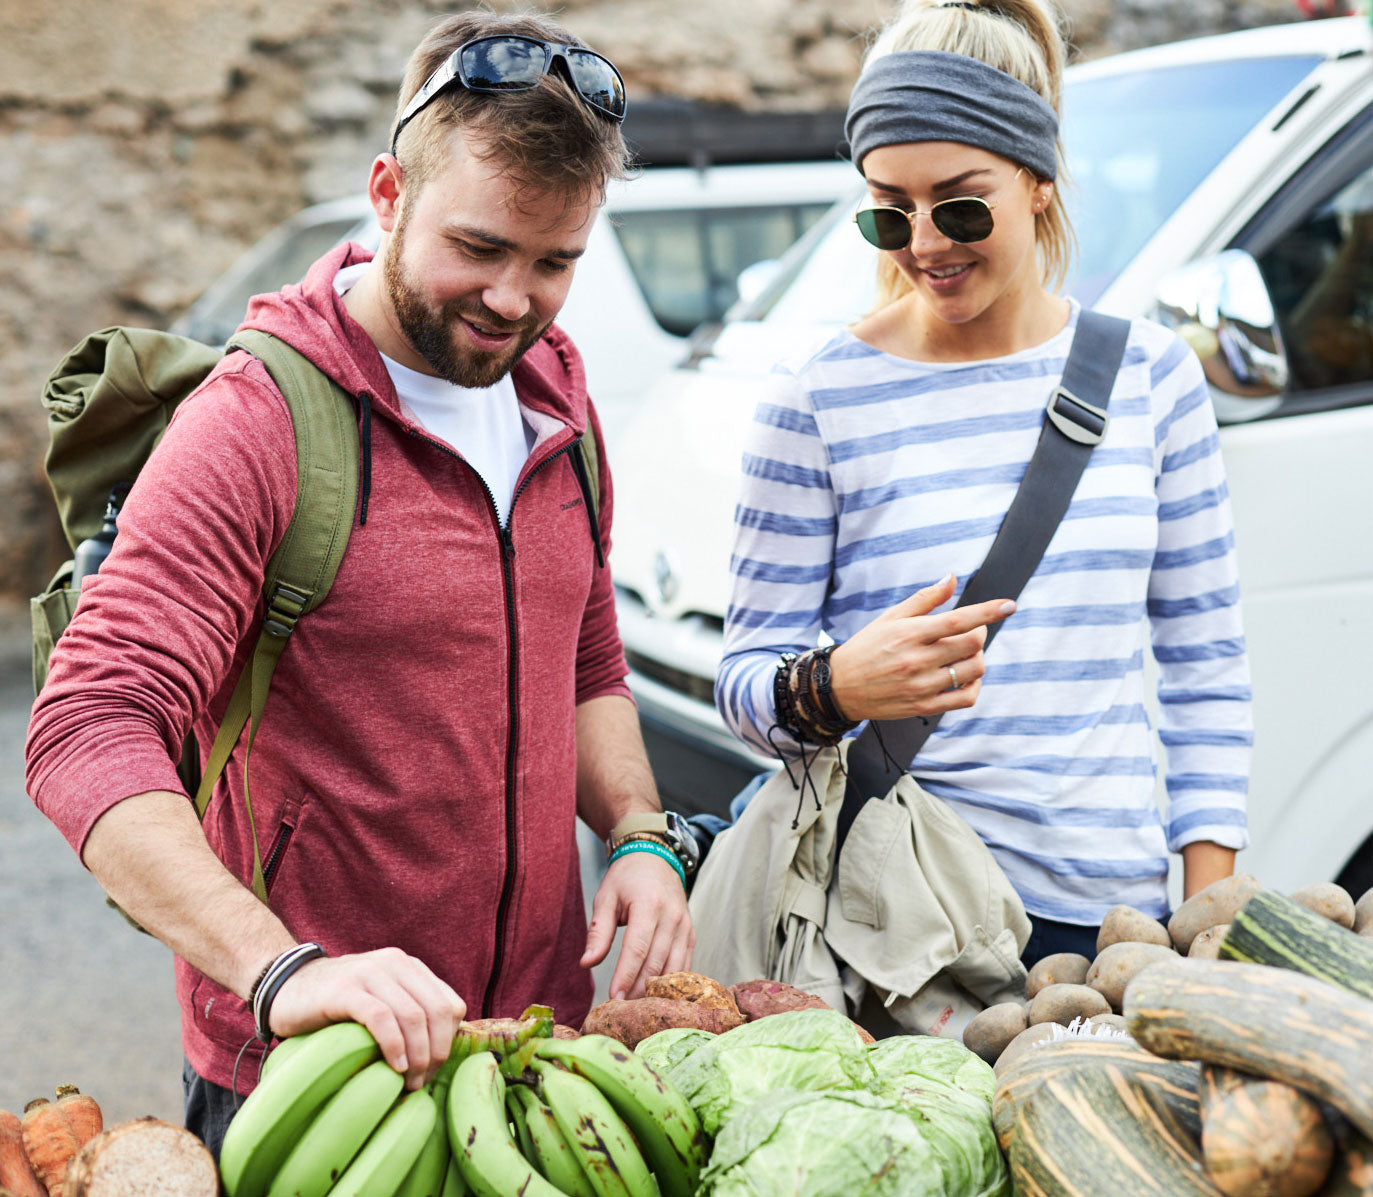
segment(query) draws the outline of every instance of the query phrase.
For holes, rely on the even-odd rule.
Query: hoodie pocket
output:
[[[262,865],[265,888],[270,896],[274,880],[278,875],[284,858],[299,825],[308,795],[290,798],[286,802],[278,828],[269,848],[262,859]]]

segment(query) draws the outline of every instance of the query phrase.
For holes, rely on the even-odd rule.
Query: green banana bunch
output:
[[[433,1129],[418,1158],[396,1191],[395,1197],[441,1197],[451,1158],[447,1130],[446,1105],[449,1082],[436,1077],[429,1087],[437,1112]]]
[[[447,1163],[447,1167],[441,1197],[469,1197],[471,1191],[458,1168],[456,1159],[450,1154]]]
[[[466,1057],[453,1074],[446,1107],[450,1146],[460,1174],[477,1197],[567,1197],[538,1173],[517,1145],[510,1128],[505,1101],[506,1082],[496,1056],[487,1050]]]
[[[429,1139],[439,1112],[433,1097],[426,1086],[407,1093],[395,1103],[352,1162],[329,1190],[330,1197],[370,1197],[374,1194],[393,1194],[399,1181],[412,1169]]]
[[[380,1049],[369,1032],[360,1023],[344,1022],[331,1024],[302,1036],[285,1058],[267,1072],[228,1125],[221,1150],[220,1165],[221,1182],[228,1197],[264,1197],[279,1170],[316,1115],[347,1080],[380,1057]]]
[[[560,1129],[552,1112],[529,1085],[510,1085],[507,1100],[508,1107],[513,1102],[519,1104],[528,1142],[525,1153],[544,1177],[570,1197],[597,1197],[596,1190]]]
[[[344,1083],[326,1103],[290,1152],[272,1182],[266,1197],[323,1197],[348,1166],[400,1096],[405,1079],[382,1059],[368,1065]]]
[[[646,1162],[626,1124],[615,1111],[608,1099],[594,1083],[550,1061],[536,1058],[533,1067],[539,1079],[539,1088],[573,1154],[589,1179],[597,1197],[657,1197],[658,1189]]]
[[[641,1057],[608,1036],[589,1035],[570,1040],[551,1038],[539,1040],[533,1051],[538,1060],[554,1062],[595,1085],[632,1131],[664,1197],[693,1197],[708,1156],[708,1143],[694,1110],[680,1093],[664,1081]]]

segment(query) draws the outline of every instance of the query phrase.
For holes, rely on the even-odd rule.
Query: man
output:
[[[610,992],[637,996],[649,975],[688,967],[693,938],[678,870],[651,829],[661,817],[627,685],[608,572],[597,560],[609,537],[611,494],[603,466],[599,523],[590,514],[577,437],[596,428],[576,350],[553,324],[610,178],[624,173],[623,85],[614,67],[544,20],[467,13],[442,22],[415,51],[404,80],[392,148],[374,161],[367,188],[384,235],[374,260],[352,245],[325,255],[302,284],[255,300],[245,323],[285,339],[358,399],[362,459],[359,510],[338,576],[324,604],[301,621],[278,667],[252,755],[253,816],[271,908],[248,891],[255,848],[237,752],[200,824],[173,769],[188,730],[207,746],[263,619],[263,571],[291,518],[297,482],[290,412],[260,362],[233,352],[183,406],[122,510],[118,540],[56,652],[30,724],[28,790],[117,903],[174,950],[186,1062],[187,1122],[216,1152],[235,1100],[256,1074],[235,1061],[255,1032],[287,1037],[339,1019],[363,1022],[413,1089],[442,1062],[462,1017],[514,1014],[541,1000],[564,1022],[579,1022],[592,998],[588,969],[606,956],[618,925],[627,926]],[[578,812],[601,837],[641,836],[609,865],[587,929],[573,825]]]

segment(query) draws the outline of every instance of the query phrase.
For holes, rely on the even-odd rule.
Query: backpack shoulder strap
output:
[[[591,423],[571,451],[572,465],[585,499],[591,535],[598,565],[604,568],[605,560],[599,522],[600,496],[600,483],[599,470],[600,450],[599,437]]]
[[[201,819],[245,724],[251,725],[244,755],[244,802],[253,836],[253,890],[265,904],[267,895],[249,794],[248,761],[267,700],[272,676],[298,619],[321,603],[331,588],[347,546],[357,502],[359,471],[359,437],[352,397],[299,352],[281,340],[258,330],[241,330],[226,348],[246,350],[263,362],[289,407],[294,429],[298,477],[295,509],[286,533],[266,568],[264,586],[266,609],[258,640],[232,695],[211,751],[194,801]]]

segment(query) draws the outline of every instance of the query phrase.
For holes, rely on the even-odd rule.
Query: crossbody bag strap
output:
[[[1083,309],[1080,314],[1063,376],[1049,399],[1040,439],[1002,524],[981,568],[969,579],[957,605],[969,605],[997,598],[1016,599],[1032,576],[1069,505],[1094,446],[1104,438],[1109,422],[1107,407],[1129,335],[1130,322]],[[860,809],[868,797],[881,797],[905,772],[939,721],[939,715],[870,723],[852,744],[847,757],[848,785],[837,828],[837,850],[841,847]],[[988,646],[1001,624],[988,626]]]
[[[248,765],[251,751],[266,705],[272,677],[298,619],[318,605],[329,592],[347,546],[357,502],[359,479],[359,434],[352,400],[348,393],[299,352],[281,340],[256,330],[241,330],[227,348],[245,350],[262,361],[287,404],[293,422],[297,464],[297,494],[292,519],[281,542],[265,569],[264,588],[266,607],[262,628],[233,692],[211,750],[194,800],[197,816],[202,817],[246,724],[249,729],[243,762],[243,795],[253,848],[251,889],[265,903],[268,897],[250,796]]]

